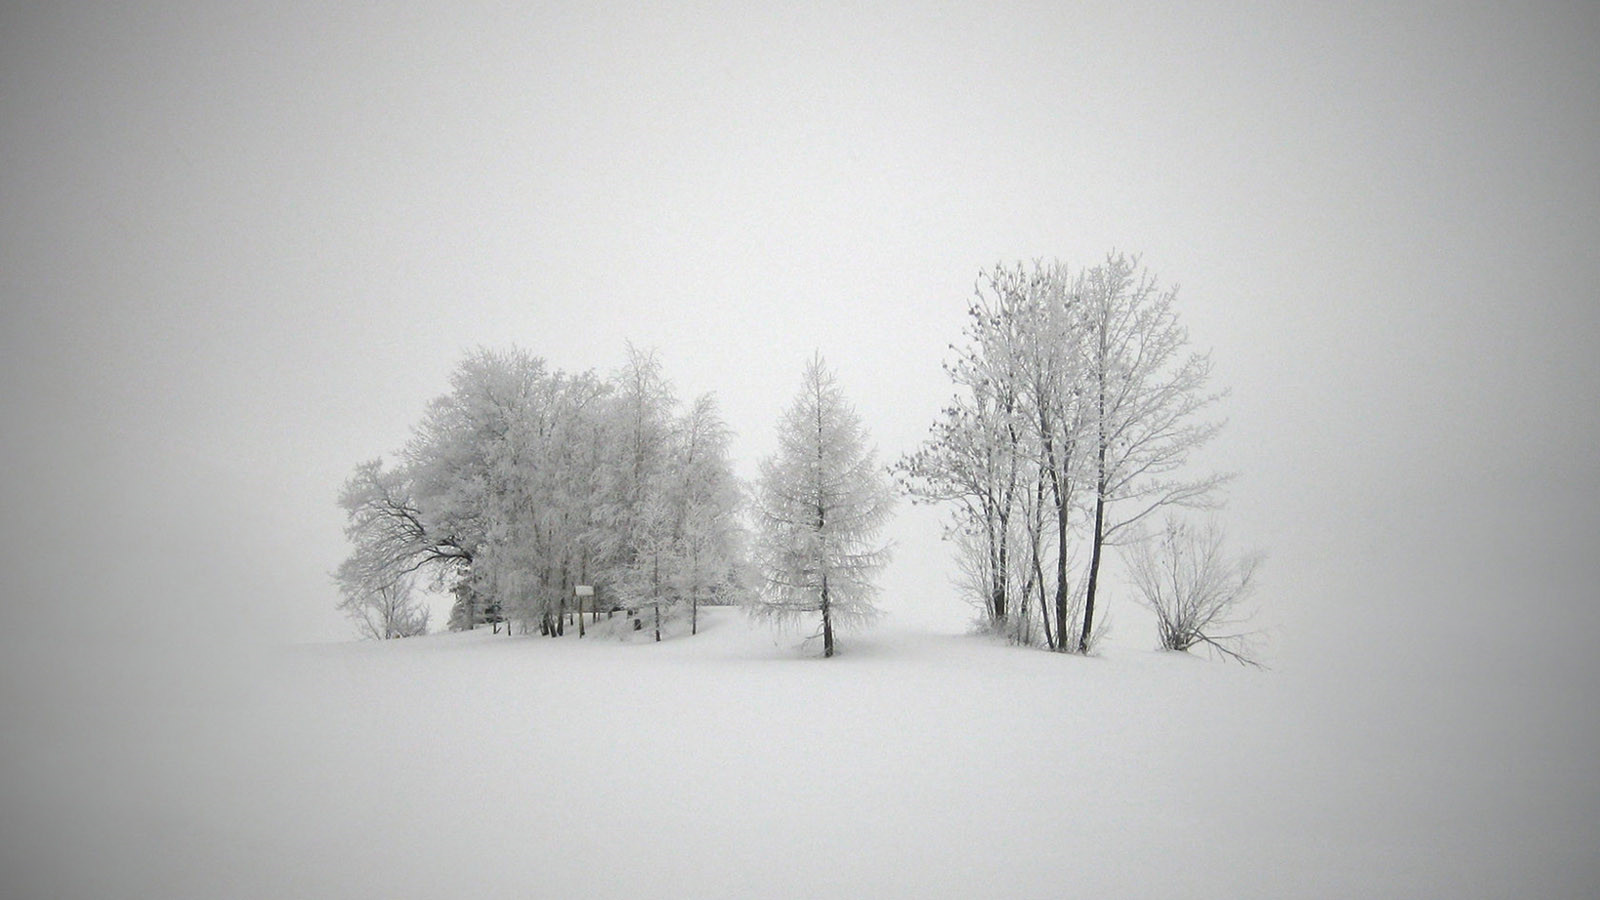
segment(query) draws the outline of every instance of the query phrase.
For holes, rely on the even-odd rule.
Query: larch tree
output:
[[[877,465],[863,425],[818,353],[807,366],[799,395],[780,419],[778,451],[762,463],[755,497],[758,534],[756,553],[766,584],[751,608],[755,614],[783,623],[819,615],[825,658],[835,655],[835,628],[860,624],[876,616],[874,579],[888,559],[888,548],[876,540],[893,507],[893,488],[886,472]]]

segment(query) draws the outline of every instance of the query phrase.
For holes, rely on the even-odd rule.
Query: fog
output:
[[[137,711],[255,685],[283,644],[351,639],[328,574],[346,552],[335,493],[356,462],[396,450],[466,349],[516,344],[568,370],[617,367],[627,341],[656,348],[681,397],[717,392],[741,475],[752,476],[810,353],[825,354],[888,462],[916,445],[951,388],[941,372],[981,267],[1046,256],[1090,266],[1112,248],[1138,253],[1179,295],[1194,346],[1212,351],[1228,426],[1194,465],[1237,472],[1223,517],[1237,545],[1267,551],[1261,591],[1273,674],[1303,703],[1318,740],[1362,739],[1439,756],[1460,784],[1502,783],[1509,796],[1567,797],[1561,817],[1495,806],[1495,827],[1598,828],[1600,758],[1591,694],[1600,682],[1593,637],[1600,629],[1600,352],[1599,12],[1591,5],[1190,9],[1123,5],[828,9],[553,7],[152,3],[118,10],[73,3],[0,11],[0,530],[7,796],[36,812],[94,803],[30,783],[23,762],[51,746],[103,742],[160,727]],[[893,620],[955,632],[967,622],[936,513],[906,506],[891,528],[897,555],[883,581]],[[1119,645],[1153,643],[1128,595],[1106,601]],[[4,836],[54,834],[40,819],[7,813]]]

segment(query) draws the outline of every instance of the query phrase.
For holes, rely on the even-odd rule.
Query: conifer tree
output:
[[[755,613],[785,623],[819,614],[825,658],[834,655],[834,627],[860,624],[876,616],[874,578],[887,560],[887,548],[875,539],[893,507],[892,485],[886,472],[877,465],[864,428],[819,354],[809,362],[798,397],[779,421],[779,449],[762,464],[756,492],[757,554],[766,585],[752,608]]]

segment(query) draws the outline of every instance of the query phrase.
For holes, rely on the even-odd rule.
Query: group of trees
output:
[[[488,622],[564,635],[577,584],[597,589],[591,612],[622,606],[649,614],[655,637],[681,611],[695,633],[700,603],[743,599],[754,613],[782,622],[817,620],[825,657],[835,652],[835,629],[873,618],[874,577],[888,558],[876,537],[893,509],[893,484],[867,444],[866,431],[819,355],[808,364],[798,396],[779,422],[779,448],[761,467],[750,510],[757,534],[748,563],[743,497],[728,460],[729,432],[708,394],[681,411],[654,355],[629,348],[627,363],[609,379],[563,373],[520,351],[477,351],[457,367],[450,392],[434,401],[392,469],[375,460],[360,465],[340,494],[354,551],[336,573],[346,609],[368,637],[397,637],[426,630],[426,618],[409,589],[418,576],[455,593],[452,629]],[[1159,537],[1147,537],[1145,523],[1158,511],[1209,505],[1226,476],[1182,474],[1190,455],[1221,427],[1203,416],[1222,395],[1209,390],[1210,357],[1191,351],[1175,307],[1176,289],[1163,286],[1134,258],[1114,253],[1095,266],[1075,271],[1058,262],[996,267],[980,274],[962,345],[946,369],[957,390],[922,446],[894,465],[903,489],[920,502],[948,504],[966,586],[991,631],[1063,652],[1091,652],[1107,546],[1132,545],[1129,570],[1134,590],[1157,615],[1162,646],[1181,651],[1200,644],[1249,662],[1231,622],[1253,579],[1255,559],[1229,560],[1219,529],[1192,527],[1170,517]]]
[[[457,366],[449,393],[434,400],[391,469],[374,459],[359,466],[340,492],[353,551],[336,572],[344,607],[371,637],[403,636],[419,614],[408,588],[417,577],[456,595],[450,625],[459,629],[489,621],[560,636],[575,612],[574,588],[581,584],[595,587],[590,614],[619,606],[651,611],[657,640],[663,619],[684,610],[693,631],[701,602],[729,602],[744,573],[745,540],[738,515],[739,489],[727,456],[729,434],[710,395],[698,398],[682,413],[654,355],[630,348],[627,363],[610,379],[551,370],[543,360],[519,351],[476,351]]]
[[[1107,546],[1142,541],[1142,524],[1157,510],[1208,505],[1225,476],[1181,474],[1191,452],[1211,438],[1220,426],[1202,416],[1222,395],[1209,391],[1209,355],[1187,351],[1187,334],[1177,318],[1175,288],[1164,287],[1134,258],[1113,252],[1099,265],[1075,271],[1057,261],[997,267],[981,274],[965,331],[966,342],[946,369],[958,392],[933,425],[928,440],[896,466],[905,488],[918,501],[949,504],[954,513],[948,534],[957,544],[968,589],[988,627],[1022,643],[1043,643],[1059,651],[1089,652],[1096,638],[1096,608]]]

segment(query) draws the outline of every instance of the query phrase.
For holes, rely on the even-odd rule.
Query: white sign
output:
[[[575,595],[578,597],[588,597],[594,595],[594,588],[590,585],[575,585]]]

